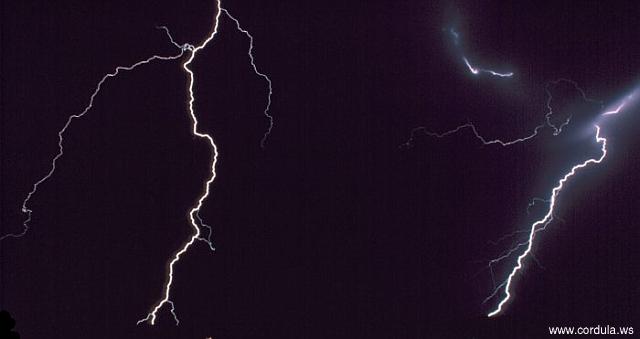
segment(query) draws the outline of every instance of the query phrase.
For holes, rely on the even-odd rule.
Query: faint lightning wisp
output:
[[[253,54],[254,43],[253,42],[253,36],[246,30],[241,27],[239,21],[229,13],[226,9],[221,9],[230,19],[234,21],[238,30],[246,35],[249,39],[250,47],[249,45],[248,55],[255,74],[265,79],[268,85],[268,101],[263,113],[269,121],[269,125],[260,142],[261,147],[264,148],[266,141],[272,130],[274,122],[273,116],[269,112],[271,104],[272,88],[272,83],[270,79],[267,75],[260,72],[259,71],[256,66]]]
[[[414,128],[411,132],[409,140],[402,145],[410,148],[413,144],[417,133],[422,132],[423,134],[431,137],[442,138],[455,134],[465,129],[470,129],[476,138],[484,145],[492,145],[496,144],[505,147],[530,140],[536,137],[541,129],[546,126],[543,124],[536,126],[530,134],[523,137],[517,138],[512,140],[504,141],[500,139],[487,139],[480,134],[474,124],[469,122],[442,133],[437,133],[429,131],[424,127],[420,127]]]
[[[164,306],[168,305],[176,323],[180,323],[175,311],[175,304],[170,298],[171,287],[173,283],[175,265],[196,240],[205,242],[212,251],[216,249],[211,241],[212,227],[204,223],[200,216],[200,211],[210,192],[210,186],[216,178],[216,167],[219,155],[217,146],[212,136],[198,131],[198,120],[195,113],[194,106],[195,97],[193,88],[195,79],[193,71],[189,68],[198,51],[202,50],[218,33],[220,17],[223,12],[236,23],[237,29],[249,37],[250,45],[248,53],[254,72],[267,81],[269,89],[268,102],[263,114],[269,119],[269,126],[262,138],[260,144],[263,148],[273,126],[273,117],[268,113],[271,105],[272,85],[268,76],[258,71],[253,57],[253,38],[248,31],[241,28],[239,21],[232,16],[227,10],[221,7],[221,0],[216,0],[217,10],[213,30],[210,34],[198,47],[187,43],[179,44],[174,40],[166,26],[155,27],[164,31],[173,45],[180,49],[180,53],[172,56],[165,56],[155,55],[128,66],[117,66],[114,71],[103,76],[97,85],[91,96],[88,104],[81,113],[69,116],[66,122],[58,134],[58,145],[59,151],[52,160],[50,170],[41,179],[34,183],[32,189],[27,195],[22,204],[22,212],[28,216],[23,223],[23,230],[19,233],[10,233],[0,237],[0,241],[9,238],[18,238],[24,236],[29,229],[32,213],[28,203],[37,191],[40,185],[47,181],[55,172],[57,163],[64,153],[63,144],[65,133],[75,119],[80,118],[87,114],[93,106],[94,100],[99,93],[106,80],[112,77],[116,77],[121,71],[130,71],[140,66],[156,60],[178,60],[187,52],[192,53],[182,66],[189,78],[188,92],[189,96],[188,105],[189,114],[192,121],[192,134],[199,138],[206,139],[211,146],[212,156],[210,176],[204,185],[204,191],[189,212],[190,223],[194,230],[192,236],[184,243],[167,264],[167,278],[162,299],[155,304],[147,316],[136,323],[140,324],[147,321],[153,326],[157,318],[157,314]],[[209,231],[204,236],[201,228],[205,228]]]
[[[553,134],[558,135],[561,133],[563,128],[569,124],[572,118],[572,115],[568,115],[564,122],[559,125],[554,124],[551,120],[551,118],[554,113],[553,109],[551,105],[553,100],[553,96],[550,89],[552,86],[556,86],[562,83],[567,83],[574,87],[574,89],[578,91],[584,101],[597,104],[602,105],[602,101],[595,100],[588,97],[585,92],[575,81],[565,78],[561,78],[556,80],[548,82],[545,86],[545,91],[547,94],[547,103],[546,101],[547,112],[545,115],[546,124],[554,130]]]
[[[21,211],[26,214],[27,218],[23,222],[23,230],[19,233],[10,233],[0,237],[0,241],[9,238],[18,238],[23,236],[29,231],[29,224],[31,220],[33,211],[28,206],[29,202],[38,189],[40,185],[47,181],[55,172],[57,163],[64,153],[63,142],[65,133],[73,121],[86,115],[93,106],[94,100],[99,93],[103,85],[107,79],[117,76],[121,71],[130,71],[142,65],[147,64],[155,60],[173,60],[181,58],[185,51],[185,47],[178,45],[172,40],[171,42],[181,49],[181,53],[173,56],[161,56],[155,55],[141,61],[135,63],[129,66],[117,66],[114,71],[103,76],[97,85],[91,96],[88,104],[81,113],[70,115],[61,129],[58,133],[58,152],[52,160],[50,169],[44,176],[34,183],[31,190],[23,201]]]
[[[596,142],[601,144],[601,156],[597,158],[591,158],[578,165],[573,166],[571,170],[563,177],[553,189],[550,199],[548,211],[543,218],[533,223],[531,226],[526,249],[523,253],[518,256],[516,264],[509,275],[504,285],[505,297],[501,300],[496,308],[487,315],[489,317],[495,316],[501,312],[505,304],[510,300],[511,294],[510,290],[514,277],[523,266],[523,260],[528,256],[531,251],[535,234],[539,231],[538,226],[543,225],[546,227],[553,219],[553,215],[558,195],[561,191],[568,179],[575,175],[578,170],[586,167],[591,164],[597,164],[603,161],[607,154],[606,143],[607,139],[600,136],[600,127],[595,124],[596,133],[595,138]]]
[[[461,34],[454,29],[455,28],[450,28],[448,31],[452,38],[455,48],[461,56],[464,63],[470,72],[474,75],[478,75],[482,73],[486,73],[496,77],[507,78],[511,77],[515,74],[512,72],[507,72],[503,73],[488,69],[476,67],[472,65],[468,58],[466,57],[462,51],[460,40]]]

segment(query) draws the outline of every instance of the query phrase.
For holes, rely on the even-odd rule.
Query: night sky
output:
[[[576,174],[559,195],[553,224],[536,236],[532,255],[514,280],[513,296],[499,317],[486,318],[500,298],[482,302],[494,290],[487,262],[526,237],[525,233],[493,245],[501,236],[528,227],[547,210],[543,203],[526,210],[532,197],[548,198],[552,188],[573,165],[600,154],[592,125],[598,114],[640,85],[640,5],[635,1],[371,1],[222,1],[222,5],[253,35],[256,64],[273,82],[272,113],[276,122],[263,150],[259,142],[269,123],[262,113],[267,101],[267,83],[253,72],[247,53],[250,40],[222,15],[218,34],[193,60],[195,107],[201,130],[213,136],[220,151],[216,180],[200,215],[213,229],[214,254],[203,242],[197,242],[176,266],[172,296],[180,323],[176,326],[166,306],[154,325],[136,324],[162,296],[168,260],[192,233],[187,216],[207,180],[211,155],[207,142],[193,136],[187,108],[187,76],[181,67],[189,53],[179,60],[154,62],[106,81],[87,115],[74,121],[64,137],[64,153],[55,172],[30,201],[33,217],[25,237],[0,242],[0,308],[10,312],[22,338],[541,338],[548,334],[547,326],[635,326],[640,332],[640,174],[640,104],[600,123],[609,149],[605,160]],[[175,55],[181,53],[156,26],[166,25],[177,42],[199,44],[211,32],[216,12],[215,0],[156,1],[3,0],[1,34],[0,235],[22,231],[21,205],[34,183],[46,174],[57,151],[57,134],[69,115],[82,112],[100,79],[119,65],[129,65],[153,55]],[[554,120],[572,116],[571,124],[556,137],[547,126],[535,139],[506,148],[482,144],[468,129],[442,139],[417,134],[408,148],[405,144],[416,126],[441,133],[472,120],[483,137],[509,140],[527,135],[545,119],[547,88],[553,96]],[[463,53],[478,67],[515,72],[510,79],[471,74],[462,60]],[[493,268],[497,280],[502,282],[515,262],[514,257]],[[566,82],[548,87],[556,79],[570,79],[601,105],[584,101],[577,89]],[[451,27],[460,34],[458,47],[452,38]]]

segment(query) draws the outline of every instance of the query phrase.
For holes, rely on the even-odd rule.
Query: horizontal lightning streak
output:
[[[526,136],[507,141],[504,141],[500,139],[494,139],[490,140],[482,136],[477,130],[477,129],[473,123],[469,122],[453,129],[440,133],[428,131],[425,127],[417,127],[412,130],[409,140],[402,145],[409,147],[412,146],[417,133],[420,132],[427,136],[439,138],[443,138],[465,129],[470,129],[478,140],[480,140],[483,145],[491,145],[496,144],[504,147],[527,141],[536,137],[541,129],[544,128],[544,124],[536,126],[530,134]]]

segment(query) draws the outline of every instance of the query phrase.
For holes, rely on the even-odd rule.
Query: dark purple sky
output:
[[[201,214],[214,231],[215,254],[200,242],[177,265],[172,297],[181,323],[177,328],[165,308],[154,327],[135,324],[162,295],[166,261],[190,234],[187,212],[201,191],[211,157],[206,143],[192,136],[186,106],[187,79],[179,61],[155,62],[107,81],[86,118],[74,122],[65,137],[65,153],[55,173],[32,198],[33,219],[27,236],[0,242],[0,308],[10,311],[23,338],[542,338],[550,326],[640,325],[638,195],[640,161],[637,112],[629,111],[607,123],[602,132],[610,139],[606,161],[577,175],[559,197],[557,219],[537,240],[533,251],[541,266],[531,262],[515,282],[514,297],[501,317],[489,320],[484,315],[495,303],[481,304],[491,290],[491,278],[483,266],[504,249],[488,242],[531,223],[525,209],[532,196],[548,197],[552,186],[573,164],[595,154],[598,148],[581,128],[599,111],[580,102],[574,90],[559,88],[554,106],[560,115],[576,112],[575,124],[556,138],[547,129],[535,141],[510,148],[483,146],[467,132],[444,139],[418,138],[413,148],[400,148],[414,126],[442,132],[472,119],[487,137],[511,139],[526,134],[544,119],[547,82],[560,78],[575,79],[590,97],[610,103],[637,84],[640,65],[639,5],[633,1],[587,3],[582,1],[527,2],[369,1],[236,1],[223,4],[255,38],[256,63],[272,79],[275,126],[264,151],[258,145],[268,122],[261,114],[266,101],[265,82],[252,72],[247,55],[248,39],[223,17],[219,36],[193,61],[197,113],[203,130],[213,135],[220,149],[219,174]],[[48,171],[59,131],[69,115],[81,112],[104,73],[155,54],[172,55],[178,52],[155,25],[168,25],[176,41],[197,44],[209,33],[215,13],[215,1],[147,2],[112,1],[100,4],[76,0],[50,1],[3,1],[1,27],[2,124],[0,138],[1,234],[20,230],[24,216],[19,209],[32,184]],[[512,79],[471,76],[446,30],[454,25],[459,31],[464,52],[483,67],[501,66],[517,73]],[[508,265],[495,272],[504,278]]]

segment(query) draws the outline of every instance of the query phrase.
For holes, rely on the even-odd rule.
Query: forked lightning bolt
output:
[[[591,158],[580,164],[574,166],[564,177],[560,179],[558,183],[553,189],[551,194],[548,212],[543,218],[537,221],[532,224],[529,233],[526,250],[518,256],[517,263],[509,275],[507,279],[500,287],[504,286],[505,295],[496,308],[487,315],[490,317],[495,316],[501,312],[504,306],[509,300],[511,296],[511,287],[514,277],[523,266],[523,260],[530,254],[532,247],[535,234],[542,228],[546,227],[549,223],[553,221],[553,216],[554,210],[558,196],[567,180],[575,175],[578,170],[586,167],[591,164],[596,164],[602,162],[606,156],[607,152],[606,145],[607,139],[600,136],[600,127],[595,125],[596,134],[595,135],[595,141],[601,144],[601,155],[597,158]],[[494,296],[492,294],[488,299]]]
[[[523,267],[525,259],[530,258],[534,259],[532,252],[533,242],[536,234],[546,228],[556,218],[554,214],[557,199],[566,182],[581,169],[593,164],[601,163],[607,155],[607,139],[601,136],[600,126],[595,123],[595,142],[601,145],[601,153],[599,157],[594,157],[572,167],[570,171],[563,176],[552,190],[548,200],[536,198],[528,205],[527,210],[536,202],[540,201],[548,203],[547,213],[540,219],[534,222],[527,231],[520,230],[507,234],[494,243],[494,245],[505,239],[520,233],[528,233],[527,240],[519,243],[496,258],[492,259],[487,266],[490,271],[492,280],[494,284],[494,291],[482,302],[485,303],[494,298],[500,291],[504,291],[504,296],[495,308],[486,315],[492,317],[501,313],[506,303],[511,299],[513,280],[516,275]],[[443,133],[428,132],[422,127],[413,130],[407,145],[411,145],[417,131],[422,131],[428,136],[440,138],[456,133],[465,128],[471,129],[474,134],[484,145],[495,144],[506,146],[531,139],[537,135],[537,131],[541,128],[547,126],[553,129],[553,136],[562,133],[562,128],[570,122],[571,116],[559,126],[550,121],[553,114],[551,103],[553,98],[549,86],[564,82],[572,84],[585,101],[602,104],[600,101],[589,99],[581,88],[573,81],[566,79],[559,79],[548,84],[544,87],[548,95],[547,106],[548,110],[545,116],[545,124],[536,127],[533,133],[525,137],[510,141],[488,140],[480,135],[473,124],[468,123]],[[496,286],[493,271],[493,265],[505,260],[524,247],[525,249],[517,258],[516,263],[505,280]],[[625,108],[637,94],[638,89],[627,96],[618,104],[612,108],[603,112],[600,116],[607,116],[617,114]]]
[[[175,254],[168,264],[168,270],[167,279],[162,298],[143,319],[140,319],[137,324],[148,322],[152,325],[155,325],[158,312],[166,305],[170,305],[170,312],[178,326],[179,320],[175,311],[175,303],[170,299],[171,289],[174,277],[174,266],[180,259],[196,241],[205,241],[211,250],[215,250],[210,239],[212,230],[211,227],[203,223],[199,213],[210,192],[210,186],[216,178],[216,166],[219,154],[218,149],[211,135],[204,133],[198,132],[198,122],[193,105],[195,100],[193,85],[194,87],[195,75],[189,67],[198,52],[206,47],[209,42],[213,40],[218,33],[221,13],[225,13],[229,18],[235,22],[237,29],[249,37],[250,46],[248,52],[251,64],[255,73],[266,80],[268,84],[268,102],[263,114],[269,119],[269,125],[267,130],[263,136],[260,143],[262,148],[273,127],[273,118],[269,113],[271,102],[272,88],[270,79],[264,74],[257,70],[252,52],[253,50],[253,38],[248,31],[241,28],[239,21],[235,18],[225,9],[221,7],[221,0],[216,0],[217,10],[213,30],[206,40],[196,47],[189,45],[191,54],[187,61],[183,64],[183,68],[189,77],[188,91],[189,95],[188,110],[193,122],[192,129],[192,133],[196,136],[207,140],[211,146],[213,155],[213,159],[211,165],[211,174],[205,185],[204,193],[200,197],[197,203],[189,212],[190,223],[194,230],[193,234],[189,239]],[[201,235],[202,231],[199,225],[208,228],[209,234],[206,238]]]
[[[170,298],[171,288],[174,276],[174,266],[193,244],[197,240],[202,240],[208,243],[212,251],[214,248],[209,240],[201,237],[201,228],[197,225],[202,224],[200,219],[199,212],[204,202],[209,194],[211,183],[216,179],[216,167],[219,153],[217,147],[211,135],[204,133],[198,132],[198,122],[193,105],[195,100],[193,87],[195,79],[194,73],[189,67],[196,55],[198,51],[202,50],[216,35],[218,32],[221,10],[220,1],[217,1],[217,11],[212,32],[200,46],[189,48],[191,54],[187,61],[183,64],[183,68],[188,75],[189,79],[188,92],[189,95],[188,108],[192,121],[192,134],[207,141],[211,146],[213,157],[211,164],[211,173],[209,179],[205,182],[204,192],[199,198],[196,205],[189,212],[190,223],[194,230],[192,235],[175,254],[168,264],[167,282],[164,288],[163,297],[152,309],[145,318],[141,319],[136,323],[139,324],[148,321],[151,325],[155,324],[157,314],[163,306],[167,305],[171,306],[170,311],[176,323],[179,324],[179,320],[175,312],[175,304]]]
[[[122,71],[131,71],[137,67],[151,62],[155,60],[173,60],[181,58],[184,52],[183,48],[180,54],[173,56],[153,56],[147,59],[138,62],[129,66],[117,66],[113,72],[107,74],[99,81],[97,86],[91,96],[88,104],[81,113],[69,116],[62,128],[58,133],[58,152],[52,160],[50,170],[40,179],[33,184],[32,189],[27,195],[22,204],[22,212],[28,216],[23,223],[23,230],[19,233],[10,233],[0,237],[0,241],[9,238],[18,238],[24,236],[29,229],[29,224],[31,220],[32,211],[28,206],[29,201],[37,191],[40,185],[47,181],[54,173],[56,169],[57,162],[64,154],[63,142],[65,133],[73,121],[86,115],[93,106],[94,99],[98,94],[106,80],[116,76]]]
[[[171,35],[168,28],[162,25],[156,28],[164,30],[173,45],[180,49],[180,53],[173,56],[162,56],[156,55],[128,66],[119,66],[111,73],[106,74],[98,83],[90,98],[89,103],[81,113],[70,116],[58,134],[58,145],[59,151],[52,160],[50,170],[41,179],[34,183],[32,189],[27,195],[22,204],[22,212],[28,216],[23,223],[23,230],[18,233],[10,233],[0,237],[0,241],[9,238],[18,238],[23,236],[27,233],[31,219],[32,211],[28,206],[29,201],[37,191],[40,185],[47,181],[55,172],[57,163],[64,153],[63,144],[65,133],[75,119],[85,116],[93,106],[93,102],[107,79],[117,76],[121,71],[130,71],[139,66],[158,60],[173,60],[180,59],[186,53],[190,53],[189,59],[181,65],[189,79],[188,92],[189,96],[188,109],[192,122],[192,135],[205,140],[211,145],[212,155],[210,175],[204,185],[204,192],[198,199],[196,204],[189,212],[189,220],[194,232],[175,254],[168,264],[168,271],[162,299],[156,303],[146,317],[138,321],[138,324],[148,321],[151,325],[155,324],[158,312],[165,306],[170,306],[169,310],[178,325],[179,323],[175,310],[175,304],[170,298],[171,287],[174,279],[174,266],[188,250],[195,241],[204,241],[211,250],[215,250],[211,240],[212,228],[203,222],[199,214],[204,202],[210,194],[210,186],[216,178],[216,167],[219,155],[217,147],[212,136],[198,130],[198,121],[194,108],[194,88],[195,75],[189,67],[194,59],[198,51],[202,50],[218,33],[220,18],[222,13],[235,22],[237,29],[249,38],[249,45],[248,54],[253,71],[259,76],[265,79],[268,85],[268,98],[266,107],[263,112],[268,119],[269,125],[260,142],[262,148],[273,128],[273,118],[269,111],[271,105],[272,83],[268,76],[258,71],[253,54],[253,38],[247,30],[241,28],[239,21],[221,6],[220,0],[216,0],[217,9],[213,31],[200,45],[196,46],[189,44],[178,44]],[[206,235],[203,234],[202,227],[207,229]]]
[[[490,261],[486,267],[489,269],[494,288],[493,292],[482,302],[485,303],[497,296],[503,290],[505,295],[499,302],[495,309],[488,313],[489,318],[496,315],[504,310],[504,306],[510,299],[513,279],[522,268],[525,259],[530,258],[537,262],[532,253],[532,248],[535,235],[539,232],[545,230],[547,226],[557,218],[554,214],[557,199],[565,183],[581,169],[593,164],[597,164],[603,161],[607,154],[606,139],[600,135],[600,126],[596,122],[594,126],[595,132],[595,142],[601,145],[601,155],[587,160],[572,167],[570,171],[563,176],[552,190],[549,199],[534,198],[527,208],[527,215],[532,206],[537,202],[544,202],[548,204],[547,212],[542,218],[534,222],[529,228],[512,232],[491,243],[495,245],[506,239],[522,233],[528,233],[527,240],[518,243],[513,247],[505,251]],[[531,133],[523,137],[508,141],[497,139],[487,139],[481,135],[473,124],[469,122],[448,131],[440,133],[427,131],[424,127],[419,127],[412,130],[409,140],[403,145],[412,146],[418,132],[430,137],[443,138],[457,133],[468,128],[483,145],[492,145],[509,146],[530,140],[537,136],[541,129],[548,127],[553,130],[553,135],[559,135],[564,127],[571,121],[571,115],[558,125],[553,122],[551,118],[554,113],[552,106],[553,98],[551,88],[564,82],[574,87],[585,101],[598,104],[602,107],[602,102],[588,98],[583,90],[574,81],[563,78],[547,83],[545,90],[547,96],[545,120],[543,124],[536,126]],[[517,258],[516,263],[505,280],[499,284],[496,284],[493,270],[493,266],[505,260],[516,253],[520,253]],[[625,97],[621,102],[610,109],[603,112],[600,116],[607,116],[617,114],[627,106],[637,96],[640,89],[636,90]]]

